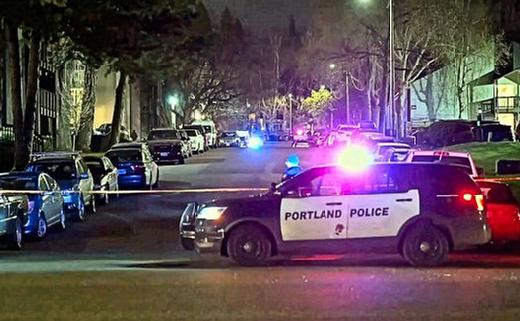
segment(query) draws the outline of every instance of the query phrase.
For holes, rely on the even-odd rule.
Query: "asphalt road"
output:
[[[187,201],[203,201],[218,197],[236,197],[237,193],[189,193],[125,195],[107,205],[98,207],[98,213],[89,216],[85,222],[71,224],[65,233],[51,233],[43,242],[28,242],[22,252],[0,251],[0,320],[520,320],[520,250],[516,247],[453,253],[445,267],[427,269],[410,268],[398,255],[377,255],[355,254],[343,256],[299,257],[278,259],[268,268],[240,268],[219,257],[201,257],[180,248],[177,227],[180,214]],[[168,190],[195,188],[242,187],[268,187],[270,182],[279,180],[286,156],[294,151],[284,144],[272,144],[261,150],[219,149],[191,158],[186,165],[160,167],[160,189]],[[332,161],[334,157],[330,151],[319,149],[299,150],[304,166]]]

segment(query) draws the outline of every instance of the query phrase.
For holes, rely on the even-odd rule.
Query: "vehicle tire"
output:
[[[185,164],[185,160],[183,156],[182,159],[181,157],[178,161],[178,164]]]
[[[10,232],[12,233],[7,234],[7,245],[8,249],[13,250],[21,250],[22,246],[23,232],[23,226],[22,221],[20,217],[17,217],[14,224],[15,224],[14,230]]]
[[[78,208],[76,211],[75,219],[78,221],[84,221],[85,217],[85,205],[83,197],[81,197],[79,201]]]
[[[110,195],[109,193],[105,193],[103,199],[103,204],[108,205],[110,202]],[[110,187],[108,185],[106,186],[105,187],[105,191],[110,191]]]
[[[66,229],[66,217],[64,209],[62,208],[60,215],[60,220],[58,224],[57,225],[57,230],[60,231],[65,231]]]
[[[439,265],[446,261],[449,251],[449,244],[447,239],[443,232],[437,228],[427,223],[423,223],[415,226],[406,232],[402,241],[402,247],[401,251],[404,258],[413,266],[426,267],[438,266]]]
[[[267,264],[271,256],[272,245],[267,235],[259,228],[252,225],[243,225],[238,227],[232,231],[227,243],[227,252],[231,259],[236,263],[243,266],[262,266]]]
[[[181,238],[181,243],[182,247],[184,250],[193,251],[195,248],[195,243],[193,239]]]
[[[42,240],[46,237],[48,229],[47,221],[46,221],[44,213],[40,213],[38,217],[37,226],[37,228],[35,232],[34,233],[34,237],[38,240]]]
[[[93,197],[91,197],[91,201],[88,207],[88,210],[89,214],[95,214],[96,212],[96,199],[93,195]]]
[[[160,175],[159,169],[157,169],[156,180],[154,184],[151,186],[154,188],[158,188],[159,186],[159,173]]]

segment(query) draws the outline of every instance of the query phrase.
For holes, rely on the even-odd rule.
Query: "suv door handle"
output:
[[[329,203],[326,203],[326,206],[339,206],[343,204],[342,202],[333,202]]]
[[[399,202],[411,202],[413,201],[412,198],[404,198],[402,199],[397,199],[394,201]]]

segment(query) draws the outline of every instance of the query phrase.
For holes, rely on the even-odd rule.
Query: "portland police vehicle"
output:
[[[240,265],[265,265],[273,255],[335,254],[353,251],[390,252],[399,253],[411,264],[417,266],[435,266],[444,262],[451,249],[487,243],[491,236],[485,214],[484,198],[481,191],[472,179],[459,167],[441,164],[401,163],[381,163],[371,165],[361,172],[351,172],[335,165],[312,168],[272,188],[271,192],[258,196],[229,200],[218,200],[199,206],[191,202],[183,213],[180,224],[181,238],[184,248],[201,252],[216,252],[229,257]]]

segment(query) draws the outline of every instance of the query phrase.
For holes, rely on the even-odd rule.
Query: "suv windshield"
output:
[[[77,178],[77,175],[74,162],[72,161],[59,161],[55,162],[39,162],[33,163],[28,166],[27,170],[33,172],[45,172],[57,181],[62,180],[69,180]]]
[[[161,130],[159,131],[152,131],[149,133],[148,140],[161,140],[168,139],[172,140],[179,139],[179,135],[178,131],[174,130]]]

